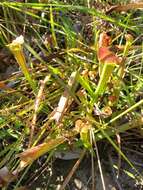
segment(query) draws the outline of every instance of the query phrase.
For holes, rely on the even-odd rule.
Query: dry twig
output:
[[[58,125],[59,123],[62,119],[68,105],[69,101],[70,94],[69,93],[67,90],[65,90],[59,101],[58,106],[53,112],[53,114],[51,118],[49,119],[55,120]],[[78,72],[73,72],[70,77],[69,81],[68,82],[68,86],[69,90],[71,90],[75,82],[76,77],[77,73]]]
[[[29,143],[29,148],[31,146],[34,133],[34,131],[36,124],[37,118],[37,114],[40,104],[40,103],[42,99],[45,86],[45,85],[49,79],[50,77],[51,76],[46,76],[44,80],[39,82],[41,82],[41,84],[38,94],[36,98],[35,104],[34,113],[31,125],[31,129]]]
[[[114,11],[119,12],[125,11],[124,12],[129,10],[132,9],[143,9],[143,3],[130,3],[126,5],[119,5],[111,6],[106,12],[106,14],[108,14]]]
[[[86,151],[86,149],[84,149],[81,154],[79,159],[78,159],[73,167],[67,176],[65,180],[59,190],[64,190],[66,186],[69,182],[71,178],[77,169],[82,160],[85,155]]]

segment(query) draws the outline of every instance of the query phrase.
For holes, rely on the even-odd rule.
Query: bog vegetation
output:
[[[114,188],[119,189],[123,187],[120,181],[120,177],[127,176],[132,179],[132,189],[142,189],[143,181],[141,169],[137,167],[143,164],[138,161],[143,158],[142,142],[143,109],[142,111],[143,97],[143,22],[143,3],[130,1],[92,1],[88,0],[72,1],[68,0],[62,1],[58,0],[52,1],[48,0],[30,1],[0,1],[0,8],[0,126],[0,187],[4,190],[33,189],[34,184],[48,167],[47,173],[48,177],[43,184],[39,184],[40,189],[61,189],[71,189],[69,183],[82,161],[87,157],[91,157],[89,165],[91,165],[91,178],[90,183],[86,184],[87,188],[95,190],[96,186],[95,180],[96,170],[100,172],[101,184],[100,189],[106,189],[106,185],[104,170],[101,165],[111,165],[113,173],[113,180],[115,184]],[[76,151],[75,163],[65,178],[54,184],[51,180],[52,175],[51,168],[56,159],[65,159],[63,157],[70,154],[67,159],[73,159],[74,151]],[[129,155],[133,153],[139,159],[135,162],[131,159]],[[126,162],[128,170],[123,167]],[[114,156],[118,159],[113,160]],[[108,156],[108,164],[106,162]]]

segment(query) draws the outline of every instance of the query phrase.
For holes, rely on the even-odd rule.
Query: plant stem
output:
[[[97,102],[98,97],[102,94],[103,94],[106,89],[107,85],[108,82],[114,69],[116,64],[114,63],[104,63],[103,69],[101,75],[99,82],[96,89],[94,97],[91,104],[93,105],[96,101]]]

